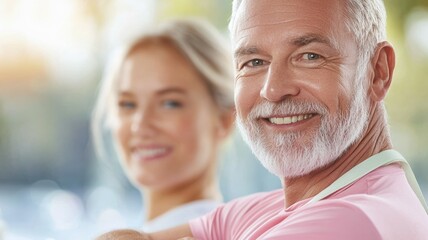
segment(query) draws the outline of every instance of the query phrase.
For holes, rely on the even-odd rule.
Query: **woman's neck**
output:
[[[161,215],[174,208],[187,203],[199,200],[209,200],[222,201],[222,197],[218,186],[214,171],[210,173],[205,172],[198,176],[183,183],[172,187],[168,189],[156,190],[146,189],[142,191],[146,213],[146,220],[152,220]]]

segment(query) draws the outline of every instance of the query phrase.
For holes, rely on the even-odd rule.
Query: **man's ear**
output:
[[[374,101],[382,101],[385,97],[391,83],[394,70],[395,66],[395,53],[392,45],[388,42],[385,41],[378,44],[375,52],[372,59],[372,74],[369,89],[370,98]]]

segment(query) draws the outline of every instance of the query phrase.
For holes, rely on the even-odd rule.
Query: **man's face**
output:
[[[238,124],[245,138],[255,154],[266,168],[278,176],[290,178],[307,174],[336,160],[361,134],[367,121],[368,109],[367,94],[362,83],[365,75],[361,73],[357,74],[357,45],[352,35],[345,26],[345,14],[343,2],[338,0],[311,1],[291,0],[271,0],[268,5],[265,1],[244,1],[238,10],[232,34],[235,56],[236,79],[235,96]]]

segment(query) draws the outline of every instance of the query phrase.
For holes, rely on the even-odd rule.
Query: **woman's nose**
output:
[[[151,136],[155,133],[155,129],[153,124],[153,120],[154,116],[152,115],[148,109],[140,109],[134,113],[134,115],[132,118],[131,129],[132,133],[144,136]]]

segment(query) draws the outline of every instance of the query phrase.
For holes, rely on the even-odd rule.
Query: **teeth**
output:
[[[277,118],[269,118],[269,120],[271,123],[280,125],[283,124],[287,124],[294,123],[314,117],[313,116],[313,114],[306,114],[302,115],[296,115],[291,117]]]
[[[292,123],[293,123],[297,122],[298,118],[297,116],[293,116],[292,119]]]
[[[140,149],[133,153],[136,158],[148,158],[153,157],[164,153],[168,150],[165,148],[158,148],[156,149]]]

